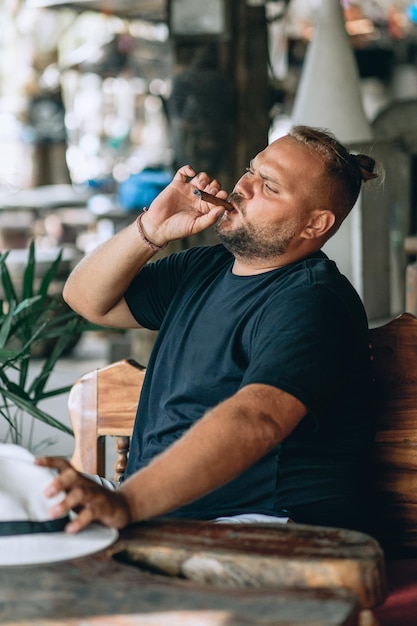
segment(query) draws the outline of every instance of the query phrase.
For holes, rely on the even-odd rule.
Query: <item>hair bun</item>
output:
[[[363,183],[369,180],[377,178],[380,175],[374,171],[376,161],[371,157],[367,155],[361,154],[352,155],[360,172]]]

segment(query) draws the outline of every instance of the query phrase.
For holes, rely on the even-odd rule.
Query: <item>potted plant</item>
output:
[[[68,353],[84,330],[93,327],[67,306],[60,293],[54,293],[52,288],[62,261],[63,249],[59,252],[42,277],[38,277],[35,245],[33,241],[27,251],[26,261],[18,281],[13,278],[7,263],[9,252],[0,253],[0,288],[2,295],[0,302],[0,427],[0,441],[24,445],[33,451],[48,444],[47,439],[36,446],[34,442],[34,420],[39,420],[54,429],[72,434],[70,428],[40,408],[39,404],[42,400],[68,392],[71,386],[52,389],[46,389],[50,377],[59,358]],[[37,359],[37,373],[34,377],[31,365]]]

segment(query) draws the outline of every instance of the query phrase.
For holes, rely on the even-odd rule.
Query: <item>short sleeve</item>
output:
[[[187,266],[187,254],[180,252],[147,264],[135,277],[125,293],[125,300],[133,316],[142,327],[152,330],[159,330],[167,310],[175,294],[178,285]]]
[[[217,264],[219,259],[224,264],[230,264],[231,255],[220,245],[215,246],[194,247],[146,264],[133,280],[125,293],[125,300],[133,316],[142,327],[152,330],[159,330],[170,306],[176,297],[188,290],[193,290],[195,284],[199,285],[203,277],[212,271],[217,272]]]

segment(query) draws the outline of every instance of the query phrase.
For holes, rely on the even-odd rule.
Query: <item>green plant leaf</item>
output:
[[[76,322],[75,327],[79,326],[82,327],[85,325],[79,323],[75,316],[77,315],[73,311],[62,314],[53,315],[48,319],[43,321],[42,331],[37,338],[38,342],[40,340],[51,339],[60,337],[64,334],[65,336],[73,333],[74,319]]]
[[[9,339],[14,318],[16,306],[16,303],[13,299],[10,303],[8,312],[2,321],[2,325],[0,331],[0,348],[4,348],[4,347]]]
[[[73,385],[71,384],[64,387],[62,387],[47,391],[40,394],[38,399],[39,401],[67,393],[71,390]]]
[[[0,419],[4,419],[16,440],[22,440],[23,434],[19,431],[28,427],[29,437],[32,437],[34,419],[39,420],[55,429],[71,434],[71,429],[37,406],[41,400],[66,393],[71,389],[71,385],[47,390],[47,385],[58,361],[84,330],[102,330],[102,326],[91,324],[74,312],[64,303],[62,296],[49,293],[61,262],[63,251],[60,250],[37,287],[36,272],[36,254],[35,243],[31,242],[24,271],[21,280],[15,281],[7,266],[8,253],[0,253],[0,281],[3,293],[0,302]],[[34,359],[36,359],[38,374],[33,377],[29,377]],[[22,281],[22,290],[16,286]]]
[[[0,414],[5,420],[8,424],[10,429],[14,430],[15,432],[17,429],[17,427],[15,421],[12,419],[10,417],[7,412],[0,409]]]
[[[26,312],[27,309],[33,309],[34,304],[36,304],[42,302],[42,298],[39,294],[34,296],[28,297],[21,301],[16,307],[14,314],[17,315],[23,312]]]
[[[0,273],[4,294],[5,298],[7,302],[18,301],[18,299],[6,262],[8,256],[8,252],[1,254],[0,259]]]
[[[48,292],[51,283],[53,279],[56,275],[60,265],[63,253],[63,249],[61,249],[58,254],[56,258],[52,263],[50,267],[42,279],[40,287],[38,293],[42,296],[46,296]]]
[[[12,361],[18,358],[19,358],[20,353],[21,352],[16,350],[10,349],[0,348],[0,359],[1,363],[0,366],[0,370],[4,368],[4,361]]]
[[[54,428],[73,436],[73,430],[70,428],[41,409],[21,395],[20,390],[19,393],[15,393],[6,389],[1,389],[0,393],[5,397],[9,399],[18,407],[34,418]]]
[[[13,409],[15,408],[13,402],[12,404],[7,401],[7,399],[2,396],[0,396],[3,402],[0,406],[0,413],[6,421],[12,430],[16,430],[16,418],[15,413]]]
[[[40,373],[33,381],[30,387],[30,393],[33,394],[35,399],[38,400],[42,395],[46,384],[55,366],[57,361],[65,351],[68,346],[73,340],[74,335],[79,333],[82,326],[82,318],[75,317],[73,312],[73,318],[70,322],[66,324],[64,333],[62,330],[62,326],[60,326],[60,332],[59,337],[47,359],[45,360]]]
[[[45,299],[38,295],[33,297],[26,299],[19,304],[14,312],[14,317],[13,336],[17,337],[23,345],[29,341],[34,342],[44,330],[49,321],[47,314],[49,309],[45,304]]]
[[[30,403],[31,399],[28,394],[20,385],[16,383],[12,380],[8,380],[6,386],[7,391],[17,394]],[[4,388],[0,388],[0,394],[3,395]]]
[[[35,249],[35,244],[33,239],[30,243],[28,254],[28,258],[23,276],[22,293],[22,299],[32,298],[34,291],[35,269],[36,268]]]

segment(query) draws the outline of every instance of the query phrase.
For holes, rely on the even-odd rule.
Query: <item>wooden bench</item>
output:
[[[417,555],[417,318],[409,313],[405,313],[383,326],[370,330],[370,340],[372,348],[374,387],[373,399],[376,425],[374,452],[374,480],[377,511],[375,533],[389,556],[404,556]]]
[[[405,313],[385,325],[370,330],[370,339],[373,374],[373,390],[375,425],[374,464],[374,486],[377,525],[373,534],[379,543],[368,538],[372,554],[375,579],[371,583],[373,601],[363,602],[364,593],[363,580],[354,588],[362,607],[372,607],[383,601],[384,572],[379,561],[378,549],[380,543],[388,559],[389,589],[395,589],[395,570],[398,558],[417,556],[417,321],[417,317]],[[124,471],[128,449],[128,444],[145,371],[143,367],[131,361],[121,361],[83,376],[74,386],[69,397],[69,407],[76,443],[72,461],[78,469],[91,473],[104,474],[104,442],[107,435],[115,436],[119,456],[116,466],[116,475]],[[323,528],[308,527],[309,539],[302,539],[312,549]],[[297,550],[297,542],[295,538],[292,545],[293,555],[286,553],[287,571],[294,562]],[[321,580],[319,587],[331,586],[332,572],[326,581]],[[337,546],[342,549],[343,542],[340,535],[333,546],[337,555]],[[377,614],[382,626],[385,626],[382,607]],[[316,556],[311,551],[311,563],[323,564]],[[386,622],[387,626],[406,626],[399,622]],[[417,598],[417,579],[413,578],[410,584],[415,585],[415,597]],[[345,554],[342,560],[345,567],[350,566]],[[406,563],[413,573],[413,560]],[[393,598],[388,597],[385,604],[391,605]],[[280,551],[274,554],[277,564]],[[309,580],[308,587],[315,586]],[[415,608],[417,614],[417,599]]]

